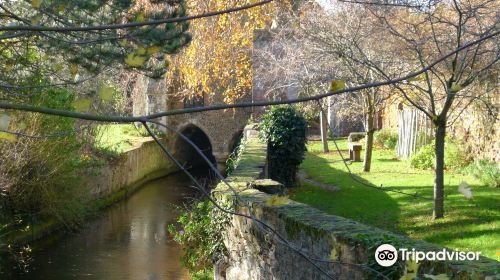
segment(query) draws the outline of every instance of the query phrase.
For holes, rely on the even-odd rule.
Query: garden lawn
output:
[[[416,239],[420,239],[453,249],[481,251],[483,255],[499,261],[500,243],[500,189],[481,186],[481,183],[470,176],[457,173],[445,172],[445,218],[434,221],[432,217],[432,200],[420,199],[392,192],[386,192],[364,186],[351,178],[334,147],[333,142],[328,143],[332,152],[323,155],[321,142],[311,141],[308,145],[308,152],[301,168],[308,176],[316,181],[337,186],[342,190],[335,192],[329,192],[304,183],[299,187],[291,190],[291,199],[308,204],[325,212],[345,217],[394,232],[404,234]],[[373,154],[372,169],[370,173],[362,173],[362,163],[354,163],[349,166],[357,178],[366,182],[392,190],[432,197],[433,193],[433,171],[424,171],[411,168],[408,161],[399,161],[392,150],[375,149]],[[468,200],[456,190],[460,181],[465,181],[472,186],[473,199]],[[348,157],[347,144],[346,140],[337,140],[345,158]]]

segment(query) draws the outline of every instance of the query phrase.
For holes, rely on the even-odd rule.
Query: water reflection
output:
[[[0,274],[1,279],[44,279],[94,279],[117,280],[129,279],[134,280],[189,279],[188,274],[180,265],[181,248],[169,237],[166,229],[168,224],[175,221],[178,214],[172,205],[182,203],[185,199],[193,194],[193,189],[188,187],[189,181],[183,176],[179,174],[154,181],[148,184],[129,199],[107,210],[100,219],[94,222],[79,233],[65,237],[54,245],[35,254],[32,269],[28,274]]]

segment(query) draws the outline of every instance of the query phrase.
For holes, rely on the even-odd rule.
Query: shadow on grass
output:
[[[344,170],[333,167],[329,164],[332,162],[315,154],[309,153],[306,161],[303,163],[302,168],[310,177],[322,183],[338,186],[341,190],[337,192],[326,191],[304,183],[302,187],[292,190],[292,198],[296,200],[310,205],[328,213],[341,216],[395,232],[400,232],[398,224],[401,212],[398,203],[390,196],[386,192],[364,186],[356,181]],[[352,176],[357,180],[369,184],[371,183],[366,180],[354,174]]]
[[[335,192],[321,190],[307,184],[292,191],[292,198],[296,200],[310,205],[328,213],[341,216],[367,224],[451,248],[467,248],[483,252],[484,256],[494,258],[496,250],[500,245],[500,222],[499,194],[497,190],[471,183],[474,198],[469,200],[457,191],[458,184],[463,180],[471,180],[471,178],[447,172],[445,176],[445,218],[437,220],[432,220],[433,173],[427,172],[415,171],[396,159],[392,159],[386,154],[376,154],[373,164],[371,173],[352,176],[358,180],[366,183],[383,184],[386,190],[396,190],[411,194],[417,193],[428,199],[421,199],[392,192],[387,192],[367,187],[353,180],[341,162],[335,161],[340,157],[329,154],[308,153],[306,159],[300,168],[311,178],[319,182],[337,186],[342,190]],[[358,162],[351,166],[352,170],[357,172],[361,166]]]

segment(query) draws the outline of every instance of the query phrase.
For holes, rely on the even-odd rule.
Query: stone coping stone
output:
[[[269,179],[259,179],[253,181],[249,183],[249,186],[254,189],[256,189],[262,192],[273,195],[284,195],[288,192],[287,191],[283,184],[280,183],[276,181]]]
[[[359,151],[363,150],[362,149],[362,144],[360,143],[348,143],[348,146],[350,150]]]
[[[353,132],[349,134],[348,138],[348,142],[357,142],[365,138],[366,134],[365,132]]]

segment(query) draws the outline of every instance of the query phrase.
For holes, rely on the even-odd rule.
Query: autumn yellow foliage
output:
[[[270,25],[275,4],[270,4],[229,14],[192,21],[189,32],[193,35],[193,39],[190,45],[173,58],[170,70],[167,76],[167,80],[181,79],[182,89],[177,90],[185,97],[192,97],[204,94],[210,98],[212,103],[217,96],[217,102],[233,103],[250,92],[253,76],[252,72],[251,57],[255,30],[265,28]],[[209,1],[193,0],[187,0],[189,14],[198,14],[210,11],[221,10],[252,3],[255,1],[227,0],[213,0]]]

